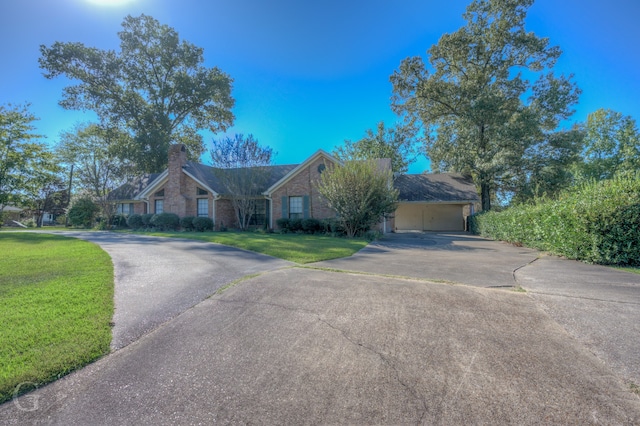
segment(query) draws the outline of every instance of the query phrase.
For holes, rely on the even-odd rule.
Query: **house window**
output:
[[[133,203],[118,203],[116,207],[117,207],[117,214],[124,215],[128,215],[133,214],[134,209],[133,208]]]
[[[163,213],[163,200],[159,199],[160,200],[155,200],[154,206],[155,208],[154,210],[156,215],[157,214]]]
[[[266,225],[267,221],[267,200],[256,200],[255,204],[255,208],[252,217],[251,217],[249,225],[253,225],[260,226]]]
[[[157,191],[154,195],[157,197],[164,197],[165,192],[164,189],[160,189],[162,190]]]
[[[303,197],[299,196],[289,197],[289,218],[294,219],[303,218]]]
[[[197,199],[197,216],[200,217],[208,217],[209,211],[208,213],[209,207],[208,199],[204,198],[199,198],[201,199]]]
[[[197,187],[197,195],[208,195],[208,192],[205,190],[201,188]]]

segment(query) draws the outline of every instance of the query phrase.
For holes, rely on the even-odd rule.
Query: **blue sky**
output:
[[[40,118],[36,127],[51,143],[56,142],[61,131],[70,130],[76,122],[94,119],[92,115],[63,110],[57,103],[67,82],[64,78],[46,80],[38,66],[39,44],[50,45],[54,42],[81,42],[88,46],[117,50],[122,20],[127,15],[147,14],[176,29],[182,38],[204,48],[206,66],[219,66],[234,79],[235,124],[227,133],[252,133],[264,145],[268,145],[278,152],[276,162],[280,164],[299,163],[320,148],[330,151],[346,139],[356,140],[382,120],[391,126],[398,119],[390,110],[391,85],[388,78],[404,58],[422,54],[444,33],[454,31],[464,24],[461,16],[470,0],[325,0],[316,2],[300,0],[110,0],[0,0],[0,58],[0,104],[30,102],[32,111]],[[640,120],[640,0],[538,0],[530,10],[526,26],[537,35],[547,37],[564,52],[556,67],[558,73],[572,73],[583,92],[572,122],[583,122],[589,113],[599,108],[611,108]],[[419,173],[428,167],[428,161],[422,158],[409,172]],[[223,136],[207,134],[204,141]]]

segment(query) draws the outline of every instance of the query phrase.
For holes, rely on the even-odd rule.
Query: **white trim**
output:
[[[273,200],[271,196],[269,195],[265,195],[265,199],[268,200],[269,204],[269,228],[272,229],[273,229]]]
[[[273,192],[285,184],[301,171],[318,158],[323,157],[333,162],[338,164],[342,164],[339,160],[329,154],[325,150],[320,149],[302,163],[297,166],[291,171],[269,188],[261,194],[270,197]]]
[[[206,184],[198,179],[190,173],[187,171],[183,169],[182,172],[192,179],[198,184],[211,193],[214,197],[220,195]]]
[[[166,170],[156,178],[153,183],[139,193],[136,197],[136,199],[143,199],[141,200],[147,199],[147,195],[155,191],[151,191],[156,188],[165,184],[168,180],[168,170]]]

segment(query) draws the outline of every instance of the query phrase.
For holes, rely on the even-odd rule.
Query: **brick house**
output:
[[[117,212],[121,214],[136,214],[170,212],[181,216],[198,216],[212,218],[216,229],[225,226],[235,227],[236,217],[228,192],[216,176],[212,167],[187,160],[186,147],[180,143],[170,146],[168,169],[161,173],[145,174],[111,192],[108,198],[117,204]],[[431,230],[463,230],[466,217],[473,212],[473,204],[478,202],[477,192],[472,182],[452,173],[435,175],[404,175],[394,180],[394,184],[400,191],[400,202],[394,218],[379,224],[379,231],[386,232],[408,229]],[[277,229],[277,219],[285,217],[292,218],[333,218],[335,214],[319,194],[316,185],[323,171],[338,160],[323,150],[319,150],[299,165],[269,165],[269,175],[256,208],[252,224]],[[390,160],[381,160],[381,167],[390,167]],[[419,221],[418,217],[435,217],[435,219]]]

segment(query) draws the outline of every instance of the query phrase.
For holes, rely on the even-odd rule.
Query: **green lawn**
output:
[[[617,269],[624,270],[622,271],[638,274],[640,274],[640,267],[614,267]]]
[[[44,384],[87,364],[109,352],[111,339],[110,323],[113,313],[113,267],[110,257],[96,245],[81,240],[54,235],[19,232],[1,232],[0,240],[0,402],[10,399],[16,389],[27,391],[34,386]]]
[[[192,239],[222,244],[261,253],[302,264],[350,256],[369,244],[365,239],[351,239],[326,236],[295,234],[285,234],[249,232],[134,232],[146,235]]]

